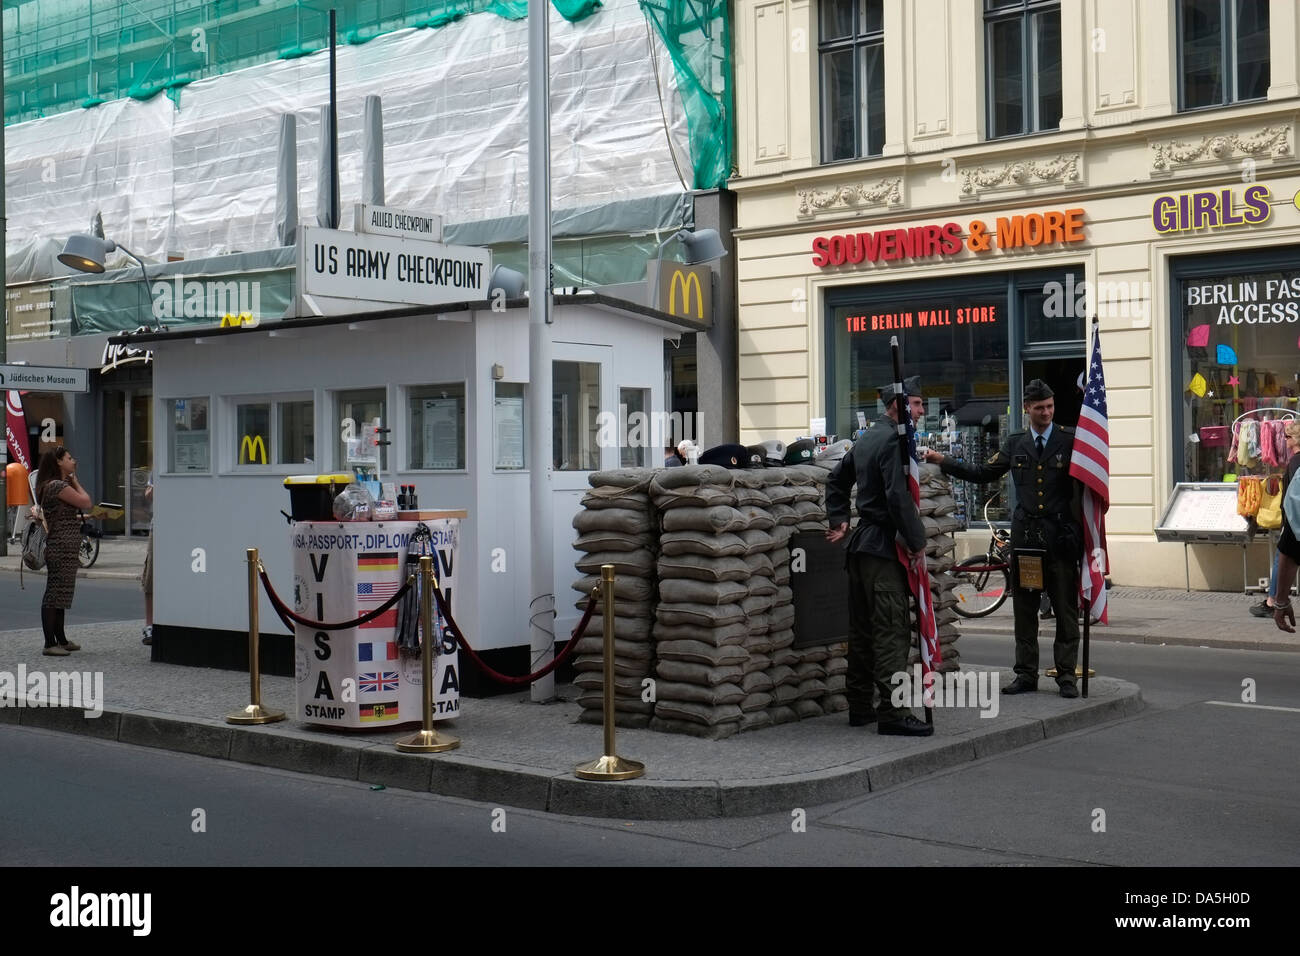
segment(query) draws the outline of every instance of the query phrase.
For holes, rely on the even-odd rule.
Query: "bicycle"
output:
[[[94,565],[98,557],[103,533],[97,526],[95,521],[88,519],[82,514],[81,531],[82,535],[77,552],[79,567],[87,569]]]
[[[1003,605],[1011,589],[1011,549],[1010,532],[1002,528],[992,528],[990,543],[985,553],[970,557],[957,564],[951,572],[958,581],[952,590],[957,599],[954,611],[962,617],[977,618],[990,615]],[[984,520],[988,524],[988,507],[999,496],[995,494],[986,501],[983,510]]]

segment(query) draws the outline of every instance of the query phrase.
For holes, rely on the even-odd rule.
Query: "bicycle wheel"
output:
[[[91,568],[97,559],[100,545],[99,538],[91,535],[83,535],[77,553],[79,565],[83,568]]]
[[[958,598],[953,610],[962,617],[975,618],[986,616],[997,610],[1006,600],[1011,588],[1009,568],[988,554],[973,556],[959,563],[951,572],[957,581],[951,592]]]

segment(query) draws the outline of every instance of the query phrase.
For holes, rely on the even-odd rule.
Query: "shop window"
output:
[[[209,399],[204,397],[171,399],[167,404],[170,413],[169,470],[173,473],[211,473],[211,459]]]
[[[831,301],[828,367],[828,432],[847,439],[885,414],[877,389],[894,380],[890,343],[891,335],[899,338],[905,375],[921,375],[927,414],[918,425],[923,442],[939,451],[973,461],[986,461],[1020,422],[1019,407],[1011,407],[1009,385],[1009,324],[1007,283],[981,286],[982,291],[937,291],[919,286],[907,297],[896,289],[882,295],[869,289],[855,290]],[[996,486],[982,487],[953,482],[963,517],[970,521],[981,521],[983,501],[1001,491],[988,511],[992,520],[1005,520],[1010,514],[1009,482],[1005,478]]]
[[[600,363],[555,361],[553,365],[553,460],[556,471],[590,471],[600,468],[600,450],[598,442],[600,401]]]
[[[653,445],[659,438],[654,432],[648,411],[650,390],[621,388],[618,426],[620,443],[620,468],[653,467],[652,454],[661,454],[664,450]]]
[[[1184,425],[1177,437],[1177,459],[1183,462],[1186,481],[1215,482],[1234,479],[1226,476],[1280,471],[1285,461],[1277,446],[1265,449],[1260,423],[1284,416],[1283,410],[1296,411],[1299,388],[1294,358],[1297,325],[1300,321],[1300,269],[1281,269],[1274,271],[1188,275],[1174,282],[1180,313],[1173,329],[1177,349],[1175,371],[1182,394],[1181,406]],[[1250,423],[1245,443],[1232,444],[1233,423]]]
[[[237,445],[235,461],[236,465],[267,465],[271,463],[271,451],[274,447],[271,437],[271,404],[267,403],[236,404],[236,426],[234,438]]]
[[[1060,3],[1041,0],[985,0],[988,125],[990,139],[1058,129],[1062,113]]]
[[[1182,0],[1178,3],[1179,83],[1179,103],[1182,111],[1266,98],[1270,79],[1269,0]]]
[[[1083,273],[1077,271],[1064,275],[1054,275],[1038,286],[1020,289],[1021,313],[1024,318],[1024,333],[1022,341],[1028,345],[1084,341],[1086,317],[1098,308],[1107,309],[1115,307],[1113,283],[1099,288],[1100,297],[1085,283]],[[1118,305],[1129,305],[1126,299]]]
[[[466,411],[465,388],[463,382],[412,388],[407,391],[409,434],[408,447],[409,451],[408,468],[419,470],[464,470],[466,466]]]
[[[494,468],[500,471],[523,471],[526,467],[525,423],[524,410],[524,385],[520,383],[494,382],[493,424]]]
[[[378,466],[381,471],[386,471],[388,467],[387,447],[383,446],[366,445],[365,436],[372,434],[375,427],[387,427],[386,404],[386,389],[379,388],[336,393],[336,418],[339,428],[337,451],[339,467],[349,471],[354,464],[374,463],[374,449],[378,448]]]
[[[882,155],[885,134],[883,0],[824,0],[820,5],[820,31],[819,54],[821,83],[822,162]]]

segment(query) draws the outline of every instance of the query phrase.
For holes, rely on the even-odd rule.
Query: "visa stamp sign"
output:
[[[462,246],[450,246],[435,242],[349,232],[305,226],[298,244],[298,273],[301,291],[304,295],[429,306],[487,300],[491,263],[491,250]]]

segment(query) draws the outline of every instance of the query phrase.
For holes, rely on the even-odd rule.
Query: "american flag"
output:
[[[1080,597],[1091,602],[1091,617],[1108,624],[1107,593],[1105,587],[1105,575],[1109,571],[1105,531],[1105,515],[1109,505],[1109,437],[1107,405],[1100,342],[1099,329],[1094,326],[1093,344],[1083,401],[1071,455],[1070,474],[1084,485],[1083,508],[1084,551],[1080,581]]]
[[[377,582],[359,582],[357,586],[357,594],[359,599],[363,601],[382,602],[388,600],[396,594],[401,585],[396,582],[381,583]]]
[[[917,601],[921,636],[922,683],[925,689],[923,697],[926,706],[932,706],[933,696],[931,685],[935,668],[942,659],[929,584],[929,577],[924,553],[915,564],[909,561],[907,548],[900,532],[896,537],[897,553],[907,572],[909,587]],[[905,411],[907,441],[908,445],[907,470],[908,487],[914,502],[920,507],[920,472],[917,460],[917,433],[909,411]]]

